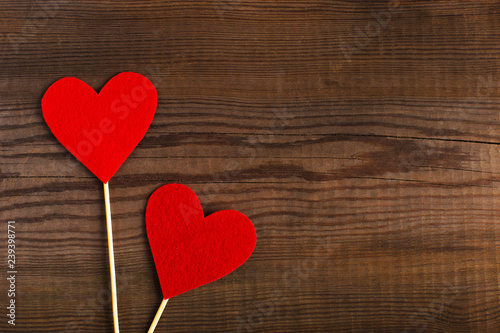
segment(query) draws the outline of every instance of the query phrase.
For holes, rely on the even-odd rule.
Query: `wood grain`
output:
[[[500,330],[499,250],[500,109],[500,1],[245,1],[241,0],[181,1],[1,1],[0,5],[0,134],[1,150],[0,251],[6,251],[6,221],[16,220],[18,243],[17,326],[6,325],[7,280],[1,277],[1,332],[112,332],[112,317],[109,297],[104,206],[101,183],[57,142],[43,120],[39,100],[49,85],[61,77],[76,76],[99,90],[115,73],[132,70],[146,75],[158,87],[159,107],[150,130],[110,183],[119,294],[120,325],[123,332],[146,332],[162,297],[146,235],[144,217],[147,198],[159,186],[177,181],[197,191],[206,213],[234,208],[248,215],[257,227],[258,241],[254,254],[244,266],[221,280],[170,300],[157,331],[164,332],[496,332]]]

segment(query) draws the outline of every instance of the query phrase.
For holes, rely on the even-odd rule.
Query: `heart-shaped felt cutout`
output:
[[[81,80],[71,77],[60,79],[50,86],[42,98],[42,109],[44,118],[55,137],[79,160],[94,174],[105,183],[112,177],[146,133],[153,119],[157,104],[157,93],[155,88],[149,80],[140,74],[129,72],[123,72],[110,79],[98,95],[91,87]]]
[[[161,286],[164,300],[219,279],[235,270],[249,258],[256,245],[256,231],[251,221],[243,214],[233,210],[220,211],[204,217],[201,205],[195,193],[186,186],[177,184],[169,184],[161,187],[152,194],[148,202],[146,213],[146,220],[147,232]]]

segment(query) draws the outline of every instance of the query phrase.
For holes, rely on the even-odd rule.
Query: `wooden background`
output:
[[[6,258],[2,260],[0,332],[112,332],[112,318],[108,292],[108,266],[102,184],[58,143],[43,121],[40,103],[44,91],[59,78],[75,75],[98,90],[113,76],[125,70],[145,74],[157,87],[160,104],[149,132],[110,182],[118,275],[120,324],[123,332],[146,332],[162,297],[146,235],[144,217],[147,198],[159,186],[177,181],[197,191],[206,213],[232,208],[247,214],[257,227],[258,241],[254,254],[244,266],[221,280],[170,300],[157,332],[498,332],[500,328],[499,278],[500,250],[500,119],[500,1],[254,1],[232,0],[188,1],[33,1],[5,0],[0,3],[0,131],[1,150],[0,257],[5,258],[7,220],[17,221],[17,326],[7,326]]]

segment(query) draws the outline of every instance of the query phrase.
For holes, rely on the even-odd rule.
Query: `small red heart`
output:
[[[57,139],[79,160],[104,183],[108,182],[144,136],[153,119],[157,104],[157,93],[155,88],[149,80],[140,74],[129,72],[123,72],[110,79],[98,95],[91,87],[81,80],[71,77],[60,79],[50,86],[42,98],[42,108],[44,119]]]
[[[241,213],[233,210],[220,211],[204,217],[201,205],[195,193],[186,186],[177,184],[169,184],[161,187],[152,194],[148,202],[146,213],[146,220],[147,232],[162,290],[164,299],[168,299],[216,280],[232,272],[246,261],[254,250],[256,243],[256,231],[250,219]]]

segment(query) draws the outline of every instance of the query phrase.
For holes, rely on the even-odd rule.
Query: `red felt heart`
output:
[[[243,214],[233,210],[220,211],[204,217],[201,205],[195,193],[186,186],[177,184],[169,184],[161,187],[152,194],[148,202],[146,213],[146,221],[147,231],[164,298],[165,300],[218,279],[232,272],[246,261],[254,250],[256,243],[256,231],[251,221]]]
[[[83,81],[72,77],[67,77],[57,81],[49,87],[42,99],[42,108],[44,119],[57,139],[79,160],[104,183],[108,182],[146,133],[153,119],[157,104],[157,93],[152,83],[142,75],[130,72],[124,72],[113,77],[102,89],[99,94]]]

